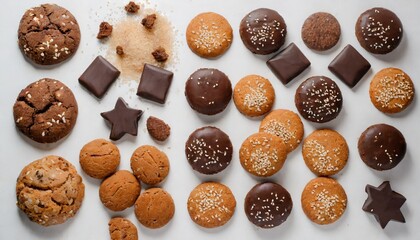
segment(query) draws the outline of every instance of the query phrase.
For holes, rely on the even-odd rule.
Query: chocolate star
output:
[[[375,187],[368,184],[364,190],[368,193],[368,197],[364,204],[362,209],[367,212],[374,214],[375,218],[380,224],[382,228],[385,228],[389,221],[392,220],[400,222],[405,223],[405,219],[400,209],[406,200],[404,196],[392,190],[389,181],[384,181],[379,187]]]
[[[110,140],[118,140],[126,133],[130,134],[137,137],[138,122],[143,112],[142,110],[133,109],[128,107],[127,103],[120,97],[117,101],[114,109],[110,111],[101,113],[102,117],[111,123],[111,127]]]

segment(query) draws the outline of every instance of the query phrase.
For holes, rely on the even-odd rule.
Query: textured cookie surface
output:
[[[138,235],[136,226],[129,220],[125,218],[119,217],[114,217],[108,222],[110,236],[111,240],[138,240]]]
[[[340,25],[336,18],[332,14],[324,12],[318,12],[309,16],[305,21],[302,27],[301,32],[302,39],[306,46],[311,49],[319,51],[324,51],[330,49],[336,45],[339,40],[341,34],[341,30]]]
[[[169,125],[162,120],[158,118],[151,116],[147,119],[147,130],[152,138],[159,141],[165,141],[170,135],[170,131],[171,129]]]
[[[169,173],[170,165],[168,158],[165,153],[153,146],[148,145],[144,145],[136,149],[131,157],[131,167],[135,176],[141,181],[146,184],[150,185],[154,185],[158,184],[164,180]]]
[[[77,172],[73,165],[66,160],[58,156],[51,155],[35,161],[27,165],[21,172],[17,180],[16,188],[17,202],[17,206],[28,216],[30,220],[44,226],[48,226],[63,223],[75,215],[81,206],[84,195],[84,185],[80,176]]]

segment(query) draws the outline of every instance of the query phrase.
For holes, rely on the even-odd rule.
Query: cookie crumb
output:
[[[152,14],[148,15],[144,18],[142,20],[142,22],[141,22],[144,27],[150,30],[151,29],[152,29],[156,19],[156,14]]]
[[[168,55],[163,47],[158,47],[154,52],[153,50],[152,54],[155,60],[159,62],[164,62],[168,59],[169,55]]]
[[[126,9],[127,13],[131,13],[134,14],[138,12],[140,8],[140,6],[134,2],[132,1],[131,1],[125,6],[125,11]]]
[[[160,119],[152,116],[150,116],[147,120],[147,129],[151,137],[159,141],[165,141],[170,135],[170,126]]]
[[[113,29],[112,25],[111,25],[107,22],[102,22],[99,27],[99,32],[97,36],[98,39],[101,39],[109,37],[111,34]]]
[[[124,55],[124,51],[123,47],[119,46],[117,46],[116,49],[116,54],[120,56]]]

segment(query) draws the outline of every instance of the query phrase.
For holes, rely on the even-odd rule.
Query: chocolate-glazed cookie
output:
[[[406,152],[406,142],[404,137],[400,131],[394,127],[386,124],[377,124],[371,126],[364,131],[361,135],[358,142],[358,148],[361,159],[365,162],[365,164],[374,169],[382,171],[391,169],[398,165],[404,157]]]
[[[244,206],[246,214],[250,222],[261,228],[272,228],[278,226],[284,222],[289,216],[293,206],[293,203],[290,195],[288,191],[280,185],[275,183],[268,182],[258,184],[251,189],[246,196]]]
[[[232,159],[232,144],[228,135],[216,127],[209,127],[211,126],[197,129],[190,135],[185,145],[185,151],[187,159],[193,169],[203,174],[215,174],[225,169],[230,163]]]
[[[77,20],[75,18],[67,9],[54,4],[43,4],[40,6],[29,9],[25,12],[21,19],[18,31],[18,43],[20,48],[25,55],[36,64],[45,65],[51,65],[59,63],[71,57],[76,51],[79,45],[81,35]]]
[[[259,8],[247,14],[242,20],[240,24],[240,36],[245,46],[253,53],[257,54],[266,55],[277,51],[284,44],[287,32],[287,28],[284,20],[280,14],[276,11],[271,9],[263,8]]]
[[[336,118],[341,111],[343,99],[341,92],[337,84],[329,78],[324,76],[315,76],[307,79],[297,88],[295,96],[295,104],[297,109],[303,118],[312,122],[323,123],[330,121]]]
[[[356,23],[355,28],[355,33],[358,40],[361,46],[369,52],[375,54],[386,54],[391,52],[398,47],[401,41],[403,34],[403,27],[401,22],[397,15],[391,11],[387,9],[383,8],[373,8],[366,11],[360,15]]]
[[[196,71],[190,76],[186,83],[185,90],[185,94],[188,102],[192,109],[196,110],[198,112],[207,115],[213,115],[222,112],[226,107],[230,101],[232,96],[232,86],[230,81],[228,77],[222,72],[216,69],[208,68],[204,68]]]

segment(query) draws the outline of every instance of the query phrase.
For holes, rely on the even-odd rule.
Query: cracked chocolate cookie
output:
[[[41,143],[52,143],[57,141],[68,135],[73,128],[77,119],[78,111],[77,103],[71,90],[64,84],[57,80],[45,78],[33,83],[32,83],[20,92],[13,107],[14,120],[17,127],[23,134],[35,141]]]
[[[44,65],[50,65],[57,64],[71,57],[76,51],[79,45],[81,35],[78,23],[74,16],[66,9],[54,4],[44,4],[30,9],[25,12],[21,19],[18,31],[18,44],[23,53],[32,61],[37,64]]]
[[[61,157],[51,155],[35,161],[26,166],[21,172],[17,180],[16,188],[17,206],[28,216],[30,220],[44,226],[48,226],[63,223],[76,214],[82,203],[84,196],[84,185],[80,176],[77,172],[73,165]]]

